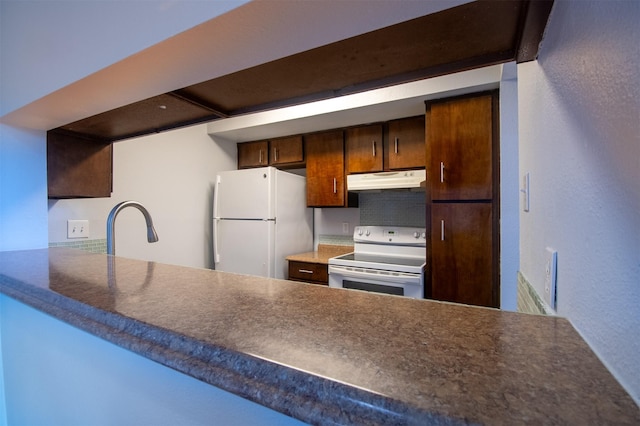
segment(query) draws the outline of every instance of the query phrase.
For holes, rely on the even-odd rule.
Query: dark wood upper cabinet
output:
[[[237,144],[237,151],[238,169],[257,167],[263,167],[269,165],[269,141],[256,141],[254,142],[250,142],[239,144]]]
[[[312,207],[348,207],[348,199],[346,191],[344,153],[344,138],[342,129],[326,132],[316,133],[305,136],[307,190],[307,206]]]
[[[83,137],[59,130],[47,132],[47,167],[48,197],[52,199],[64,198],[110,197],[112,190],[112,144],[104,141]]]
[[[387,125],[387,133],[385,149],[388,167],[389,170],[396,170],[416,168],[424,168],[426,164],[425,153],[425,116],[419,116],[390,121]]]
[[[492,94],[466,98],[428,104],[426,117],[428,130],[426,140],[428,152],[428,180],[430,184],[432,200],[491,200],[493,192],[493,157],[492,153],[493,137],[493,112]]]
[[[303,140],[301,135],[293,136],[269,140],[270,150],[270,165],[284,167],[282,166],[295,165],[300,165],[304,166],[304,153]]]
[[[291,168],[305,168],[303,140],[301,135],[297,135],[268,140],[241,143],[237,143],[238,169],[271,166],[277,167],[282,169]]]
[[[345,133],[345,146],[346,168],[347,174],[355,173],[376,172],[383,170],[383,129],[382,124],[355,127],[347,129]]]

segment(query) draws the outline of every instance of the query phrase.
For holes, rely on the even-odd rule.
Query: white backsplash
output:
[[[316,208],[314,216],[314,238],[316,249],[319,244],[342,245],[353,245],[353,230],[355,226],[366,225],[425,227],[426,219],[425,192],[393,191],[383,191],[381,192],[364,192],[359,194],[359,208]],[[348,231],[344,233],[343,224],[347,224]]]

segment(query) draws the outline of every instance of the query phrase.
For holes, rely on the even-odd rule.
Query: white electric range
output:
[[[329,287],[355,289],[403,296],[420,299],[424,297],[424,277],[426,266],[426,228],[387,226],[359,226],[354,228],[354,252],[332,258],[328,260]]]

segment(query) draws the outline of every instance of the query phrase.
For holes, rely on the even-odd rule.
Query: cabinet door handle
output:
[[[299,269],[298,272],[308,274],[313,274],[313,271],[305,269]]]
[[[337,192],[337,179],[335,178],[333,178],[333,193],[336,194]]]
[[[376,140],[372,141],[372,154],[374,158],[376,155],[376,141],[374,141]]]
[[[259,164],[262,164],[263,162],[263,152],[261,149],[259,152]]]
[[[278,149],[276,148],[274,148],[274,161],[277,162],[278,160]]]
[[[441,220],[441,241],[444,241],[445,239],[445,219]]]
[[[395,146],[394,150],[395,154],[398,154],[398,137],[396,137],[395,140]]]
[[[444,171],[445,167],[443,162],[441,162],[440,165],[440,182],[443,183],[444,183]]]

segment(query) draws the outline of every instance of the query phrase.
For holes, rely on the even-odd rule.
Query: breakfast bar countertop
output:
[[[115,344],[198,379],[308,423],[323,424],[640,424],[640,409],[586,344],[568,320],[560,317],[527,315],[490,309],[356,291],[148,262],[63,248],[0,252],[0,292]]]

